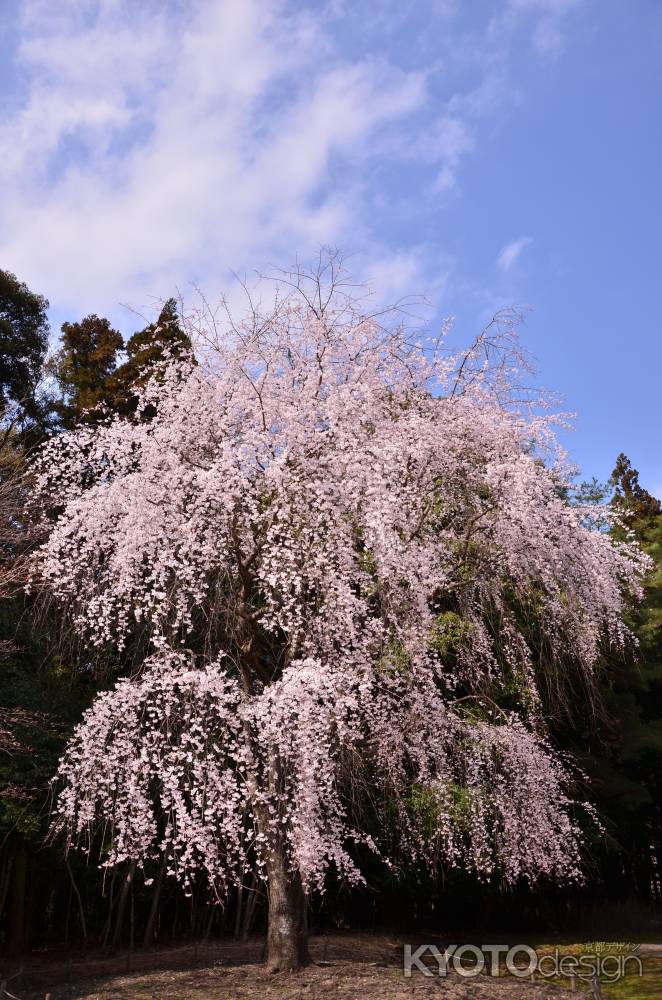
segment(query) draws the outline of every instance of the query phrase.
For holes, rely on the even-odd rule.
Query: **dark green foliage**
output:
[[[134,416],[138,403],[137,392],[153,374],[158,374],[158,365],[172,359],[194,359],[191,344],[179,321],[176,299],[170,298],[164,305],[156,322],[133,334],[124,348],[122,335],[112,328],[108,320],[92,314],[78,323],[65,323],[62,327],[62,345],[48,365],[60,388],[60,398],[56,405],[62,428],[70,429],[80,422],[95,422],[106,413],[118,413],[124,416]],[[118,365],[122,351],[126,353],[126,360]],[[143,411],[141,418],[149,418],[150,414]]]
[[[90,315],[78,323],[63,323],[61,348],[50,362],[51,371],[59,386],[61,397],[55,406],[64,429],[70,429],[80,422],[92,422],[100,418],[103,406],[113,406],[112,377],[116,367],[118,354],[124,345],[121,334],[112,328],[108,320],[94,315]]]
[[[0,675],[0,750],[4,751],[0,756],[0,838],[9,834],[18,834],[36,844],[44,833],[49,782],[54,772],[67,735],[87,700],[80,683],[55,655],[47,657],[48,634],[40,635],[26,600],[17,597],[0,603],[0,634],[6,645]]]
[[[71,730],[91,701],[97,687],[92,672],[74,668],[77,658],[74,648],[57,652],[62,639],[60,622],[35,605],[34,599],[18,594],[0,601],[0,808],[0,947],[13,954],[23,951],[34,938],[35,932],[59,935],[72,886],[61,843],[48,843],[51,800],[51,780]],[[73,933],[80,937],[82,924],[76,908],[69,916]],[[99,895],[99,873],[93,873],[94,893]],[[78,858],[72,862],[79,871],[83,868]]]
[[[611,501],[622,522],[611,529],[617,538],[631,530],[654,564],[645,582],[645,597],[642,607],[632,610],[629,623],[638,640],[638,648],[630,659],[612,659],[607,663],[601,690],[604,709],[603,717],[587,715],[571,735],[570,743],[590,778],[606,833],[601,853],[597,854],[598,877],[613,893],[657,900],[661,898],[662,866],[662,516],[660,502],[639,484],[637,472],[625,455],[619,454],[610,482],[614,492]]]
[[[48,343],[49,327],[47,316],[48,301],[44,297],[33,292],[12,273],[0,269],[0,412],[13,407],[23,416],[31,420],[38,420],[41,414],[37,391]]]

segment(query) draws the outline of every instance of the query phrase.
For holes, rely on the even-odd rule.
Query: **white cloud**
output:
[[[508,243],[502,247],[497,256],[496,263],[498,269],[504,273],[509,272],[517,263],[524,249],[534,241],[529,237],[521,237]]]
[[[92,310],[112,314],[121,300],[137,306],[196,280],[213,296],[226,282],[229,268],[240,271],[306,255],[324,243],[362,251],[356,267],[394,293],[443,288],[450,265],[431,237],[400,242],[397,224],[411,226],[444,201],[437,194],[458,186],[463,163],[480,149],[481,134],[515,98],[508,67],[516,25],[522,23],[550,49],[573,0],[497,0],[502,18],[482,19],[463,35],[459,0],[428,0],[423,34],[417,4],[380,0],[375,10],[340,0],[307,8],[282,0],[22,0],[15,90],[8,94],[0,129],[0,261],[71,314]],[[462,87],[456,94],[446,80],[446,65],[458,69]]]
[[[434,125],[428,140],[429,149],[433,158],[440,161],[442,165],[435,184],[436,190],[443,191],[455,185],[456,174],[461,158],[474,148],[475,142],[466,123],[458,117],[446,114]]]
[[[88,17],[88,4],[69,5],[70,17],[50,15],[48,6],[28,4],[19,56],[31,82],[26,100],[0,129],[0,145],[13,152],[0,165],[5,197],[0,208],[0,257],[38,289],[56,289],[64,306],[85,310],[151,293],[168,294],[174,284],[191,279],[218,284],[225,269],[281,258],[361,233],[360,188],[328,184],[331,169],[371,155],[371,143],[380,130],[416,111],[426,101],[425,78],[419,71],[403,72],[385,60],[368,57],[343,62],[321,29],[305,12],[284,17],[278,0],[204,0],[184,5],[186,17],[167,20],[157,7],[145,16],[118,0],[105,0],[97,17]]]
[[[423,316],[427,310],[427,304],[438,299],[445,289],[452,274],[452,263],[448,257],[441,254],[432,257],[425,246],[417,246],[408,250],[374,257],[367,265],[364,277],[365,285],[383,303],[392,304],[415,295],[415,300],[412,304],[412,314]]]

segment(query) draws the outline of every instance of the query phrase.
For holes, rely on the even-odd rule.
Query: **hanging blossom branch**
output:
[[[34,565],[34,577],[68,606],[77,629],[94,644],[130,644],[137,628],[150,635],[153,651],[139,673],[98,698],[79,726],[61,765],[58,821],[72,843],[88,844],[99,819],[111,828],[109,864],[167,853],[171,872],[185,883],[201,868],[220,896],[252,866],[274,883],[284,864],[291,881],[320,890],[330,869],[351,881],[361,879],[353,845],[363,843],[389,860],[404,852],[422,862],[462,865],[484,876],[575,878],[579,870],[580,833],[571,808],[568,772],[543,735],[543,696],[550,673],[560,691],[566,661],[590,683],[605,647],[630,641],[622,620],[625,603],[638,595],[644,559],[634,547],[591,529],[590,509],[564,500],[564,468],[548,459],[554,418],[521,400],[521,381],[509,328],[506,361],[494,329],[477,341],[473,354],[454,356],[410,331],[391,314],[369,315],[334,271],[329,287],[323,271],[281,281],[265,311],[255,304],[246,319],[205,329],[204,364],[172,364],[142,390],[141,404],[156,416],[75,430],[48,443],[37,469],[41,504],[56,513]],[[506,685],[519,693],[515,712],[485,709]]]

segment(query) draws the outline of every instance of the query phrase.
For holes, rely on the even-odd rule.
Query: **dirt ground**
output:
[[[402,964],[403,949],[400,941],[380,935],[325,935],[311,940],[312,964],[297,974],[268,975],[261,963],[263,945],[258,940],[242,945],[225,942],[163,952],[67,963],[36,962],[19,977],[6,983],[4,988],[20,1000],[157,1000],[254,1000],[264,997],[270,1000],[316,1000],[323,997],[338,1000],[400,1000],[443,996],[451,1000],[579,1000],[588,993],[568,992],[549,984],[519,980],[512,977],[495,978],[484,976],[468,979],[449,974],[447,978],[427,977],[415,970],[410,980],[403,977]],[[131,972],[118,973],[118,967],[131,965]]]

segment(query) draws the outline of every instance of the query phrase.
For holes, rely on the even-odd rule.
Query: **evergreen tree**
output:
[[[640,537],[645,528],[649,518],[653,518],[660,514],[662,507],[659,499],[655,498],[639,484],[638,471],[632,468],[630,461],[624,453],[620,453],[616,460],[616,464],[609,482],[614,488],[614,494],[611,503],[621,514],[629,526],[633,527]]]
[[[52,360],[50,367],[62,393],[57,409],[62,426],[66,429],[70,429],[80,422],[94,422],[99,418],[103,405],[112,407],[113,399],[112,377],[116,368],[118,354],[124,346],[121,334],[111,326],[108,320],[93,314],[76,323],[65,322],[62,327],[62,346]]]
[[[37,389],[48,344],[49,328],[47,316],[48,301],[42,296],[33,292],[11,272],[0,270],[0,411],[6,419],[10,412],[13,424],[37,420],[42,416]]]
[[[644,899],[660,899],[662,876],[662,517],[660,501],[643,488],[628,458],[621,452],[609,483],[614,492],[609,505],[619,513],[620,523],[612,527],[611,533],[620,540],[633,533],[642,548],[653,559],[653,566],[644,583],[645,600],[627,623],[637,636],[639,646],[634,660],[612,656],[604,677],[605,717],[594,726],[579,723],[573,737],[579,747],[578,753],[597,793],[597,802],[606,830],[605,851],[598,857],[599,879],[612,895],[636,895]]]

